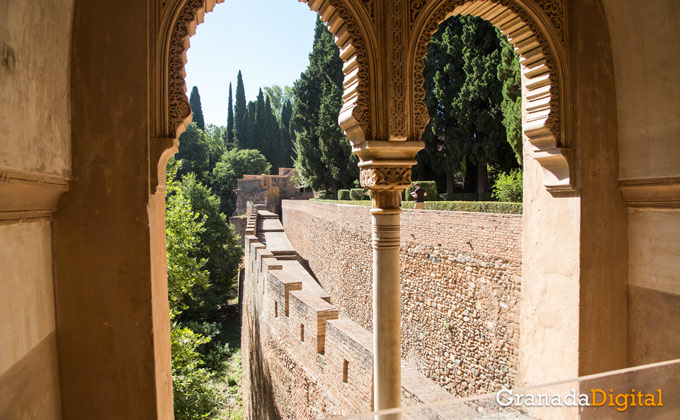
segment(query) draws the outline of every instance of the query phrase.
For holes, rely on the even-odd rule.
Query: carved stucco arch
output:
[[[198,25],[203,22],[204,15],[225,0],[160,0],[155,15],[159,30],[155,53],[156,61],[160,66],[160,71],[152,74],[156,91],[151,95],[156,103],[154,124],[156,136],[152,141],[151,160],[157,163],[157,168],[151,167],[152,191],[164,183],[165,167],[169,158],[177,152],[179,136],[191,120],[191,110],[186,94],[185,74],[186,54],[190,44],[189,39],[194,34]],[[310,9],[318,13],[335,37],[343,62],[344,82],[343,105],[339,118],[340,125],[350,138],[361,139],[370,138],[372,129],[369,88],[369,69],[375,66],[375,59],[370,52],[376,49],[372,24],[375,18],[373,0],[354,2],[347,0],[297,0],[308,5]]]
[[[570,147],[565,119],[568,112],[565,91],[569,84],[565,73],[566,61],[565,42],[566,20],[562,2],[558,0],[421,0],[412,2],[410,21],[412,31],[411,44],[409,48],[409,68],[413,69],[413,98],[414,108],[412,125],[419,139],[429,121],[428,111],[424,101],[425,96],[423,71],[427,45],[441,22],[454,15],[472,15],[489,21],[508,37],[520,58],[522,76],[523,132],[532,146],[531,155],[543,168],[545,187],[552,193],[570,192],[574,190],[573,168],[570,168]]]

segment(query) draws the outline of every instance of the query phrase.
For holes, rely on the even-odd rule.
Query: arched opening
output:
[[[410,122],[395,117],[389,121],[389,130],[395,130],[391,136],[397,138],[404,136],[408,125],[419,138],[427,122],[427,111],[422,102],[424,94],[422,86],[422,62],[429,37],[440,22],[449,16],[457,14],[478,16],[491,22],[507,35],[521,58],[523,81],[523,131],[532,150],[531,158],[540,164],[544,174],[539,181],[550,193],[563,193],[572,191],[564,129],[561,125],[560,88],[562,81],[559,64],[555,60],[554,45],[546,40],[539,25],[534,23],[537,18],[518,5],[504,6],[491,2],[480,2],[457,4],[431,2],[421,9],[411,9],[411,35],[408,47],[407,61],[413,80],[402,79],[413,90],[387,89],[394,100],[411,100],[414,107],[413,112],[407,112]],[[345,105],[340,116],[340,122],[362,157],[366,158],[360,145],[385,129],[378,121],[385,108],[373,109],[372,105],[380,101],[380,94],[370,90],[369,74],[376,71],[368,48],[361,48],[366,39],[376,43],[371,32],[351,23],[357,19],[375,19],[371,5],[355,8],[332,2],[317,3],[310,2],[310,7],[321,7],[318,11],[335,34],[345,65]],[[183,78],[183,68],[187,43],[203,13],[214,5],[204,5],[200,2],[188,2],[177,14],[176,22],[169,42],[171,46],[168,57],[170,72],[168,79],[168,116],[166,128],[169,136],[178,136],[184,128],[190,115]],[[166,162],[160,158],[159,172]],[[405,178],[400,171],[397,178]],[[398,109],[397,104],[388,110]]]
[[[522,95],[523,113],[522,130],[529,143],[530,157],[540,163],[543,170],[543,183],[550,193],[574,192],[573,175],[570,175],[568,134],[564,122],[566,111],[564,93],[566,82],[563,67],[564,53],[562,49],[563,35],[561,6],[555,6],[553,20],[546,16],[544,11],[531,9],[520,2],[503,3],[487,0],[488,1],[432,2],[412,11],[411,21],[417,35],[412,42],[410,60],[413,69],[415,110],[414,115],[417,132],[422,133],[429,120],[427,109],[423,102],[425,95],[422,75],[427,44],[441,22],[454,15],[468,15],[481,18],[489,22],[505,34],[519,56],[522,76]]]

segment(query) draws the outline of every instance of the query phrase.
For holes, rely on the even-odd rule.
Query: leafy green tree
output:
[[[232,89],[232,85],[230,82],[229,86],[228,105],[227,116],[226,139],[226,145],[234,144],[234,117],[233,104]]]
[[[342,61],[339,56],[339,50],[334,41],[334,37],[317,17],[313,47],[309,57],[310,61],[307,69],[295,83],[293,90],[295,98],[295,113],[292,119],[296,130],[296,139],[295,146],[296,154],[295,165],[300,175],[304,179],[315,189],[333,190],[333,197],[337,189],[352,186],[353,182],[358,176],[357,159],[352,153],[349,141],[343,134],[337,122],[340,109],[342,105],[343,80]]]
[[[209,321],[220,310],[233,295],[236,285],[236,279],[242,254],[240,239],[235,233],[233,228],[228,222],[225,215],[220,212],[220,200],[204,185],[197,180],[194,174],[189,174],[182,179],[180,187],[184,196],[189,197],[191,209],[202,217],[204,221],[204,230],[199,233],[199,240],[198,247],[195,251],[196,258],[201,261],[206,260],[205,268],[208,272],[210,287],[197,289],[193,291],[188,307],[181,316],[182,321]]]
[[[293,150],[292,137],[290,132],[291,126],[291,121],[293,110],[292,105],[290,101],[286,101],[283,105],[281,112],[279,127],[280,141],[280,167],[290,167],[293,165],[292,156]]]
[[[493,188],[492,196],[499,201],[506,202],[523,202],[523,175],[521,170],[515,169],[508,173],[500,174],[497,178]]]
[[[233,192],[237,187],[237,180],[241,178],[246,174],[268,174],[271,170],[271,166],[264,156],[258,150],[248,149],[233,149],[224,153],[219,161],[213,170],[212,177],[212,188],[221,200],[221,211],[228,215],[233,214],[235,198]]]
[[[222,402],[218,391],[210,381],[215,375],[203,366],[203,359],[197,348],[209,342],[209,338],[195,332],[187,327],[183,327],[174,323],[171,330],[172,372],[173,381],[174,417],[178,420],[193,420],[203,418],[214,418]]]
[[[237,77],[237,81],[234,110],[234,121],[233,134],[235,142],[239,148],[247,148],[250,146],[250,142],[248,128],[248,112],[244,85],[241,71],[239,70]]]
[[[452,17],[441,25],[428,49],[424,74],[426,99],[431,119],[423,137],[429,161],[437,171],[447,173],[447,192],[452,193],[452,174],[461,170],[465,171],[465,187],[468,192],[486,193],[488,189],[488,165],[498,166],[502,170],[513,168],[514,155],[507,141],[501,105],[503,101],[502,84],[498,76],[498,69],[501,64],[500,41],[495,29],[490,23],[471,16]]]
[[[199,250],[200,235],[204,233],[205,229],[203,218],[197,213],[192,210],[190,200],[180,187],[176,179],[177,165],[172,158],[167,167],[166,186],[166,232],[167,272],[171,319],[187,307],[186,300],[191,297],[194,289],[198,287],[207,288],[209,284],[208,273],[205,269],[206,260],[195,257]]]
[[[503,117],[503,124],[506,130],[507,141],[510,145],[515,153],[518,162],[521,166],[523,160],[522,143],[522,133],[521,86],[521,77],[519,60],[519,56],[515,53],[513,45],[509,42],[506,36],[499,31],[497,31],[501,46],[501,62],[498,68],[497,78],[503,83],[502,92],[503,98],[501,106]]]
[[[210,160],[211,148],[210,142],[206,137],[204,132],[199,128],[195,122],[191,122],[187,127],[185,131],[179,138],[179,152],[176,156],[180,163],[177,173],[181,178],[189,173],[196,173],[200,180],[205,180],[211,166]]]
[[[461,131],[459,122],[453,112],[453,103],[458,98],[465,79],[465,74],[463,69],[462,44],[462,24],[457,17],[452,17],[441,24],[428,46],[424,72],[425,101],[430,115],[430,122],[423,135],[425,150],[418,155],[418,164],[416,170],[419,180],[433,179],[431,175],[445,173],[447,180],[447,193],[453,193],[453,173],[463,170],[465,158],[461,153]]]
[[[270,163],[271,154],[269,153],[266,135],[266,127],[267,119],[264,95],[262,89],[259,89],[258,95],[255,104],[255,112],[254,117],[251,134],[252,134],[252,142],[250,148],[259,150]]]
[[[192,118],[193,122],[195,122],[199,129],[203,130],[205,127],[203,114],[199,92],[197,87],[193,86],[190,96],[190,106],[192,110]]]
[[[265,134],[263,153],[267,159],[272,165],[272,173],[277,174],[280,166],[281,166],[282,156],[281,138],[279,128],[279,123],[273,111],[269,97],[267,97],[265,101]]]
[[[280,120],[282,111],[284,106],[286,102],[292,102],[293,98],[293,87],[289,86],[281,86],[274,84],[276,85],[268,86],[263,88],[265,95],[270,99],[272,108],[275,116]]]

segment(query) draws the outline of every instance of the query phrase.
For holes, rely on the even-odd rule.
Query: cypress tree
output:
[[[519,56],[515,53],[513,45],[509,42],[506,36],[497,30],[501,45],[501,62],[498,68],[498,79],[503,83],[502,92],[503,98],[501,106],[503,115],[503,123],[506,129],[507,140],[515,153],[518,163],[522,166],[523,156],[522,152],[521,107],[521,76],[520,71]]]
[[[229,87],[228,104],[227,117],[226,140],[226,144],[234,144],[234,123],[233,104],[232,89],[232,85],[230,82]]]
[[[237,77],[237,82],[235,103],[234,110],[234,118],[233,137],[235,142],[239,148],[249,148],[248,119],[247,105],[245,95],[245,90],[241,71],[239,70]]]
[[[501,105],[503,101],[502,84],[499,79],[499,67],[501,63],[501,46],[496,30],[491,24],[475,17],[451,17],[441,25],[429,47],[424,74],[425,78],[426,103],[430,112],[431,120],[423,136],[426,146],[427,157],[436,172],[444,172],[447,176],[447,192],[452,192],[452,174],[465,169],[465,191],[483,193],[488,191],[488,176],[487,165],[491,164],[503,169],[513,167],[514,155],[507,141]]]
[[[280,140],[280,167],[292,167],[292,147],[290,131],[292,112],[292,106],[290,101],[286,101],[283,105],[281,112],[281,118],[279,126]]]
[[[196,124],[199,129],[204,130],[205,128],[204,120],[200,98],[197,86],[193,86],[190,96],[190,105],[192,112],[192,119]]]
[[[268,158],[272,165],[272,174],[278,174],[278,170],[281,165],[282,156],[281,149],[279,127],[279,123],[272,107],[270,99],[267,95],[265,102],[266,123],[265,146],[265,150],[269,152],[270,156]]]
[[[266,112],[265,101],[262,89],[259,90],[255,105],[255,119],[253,125],[253,129],[251,132],[252,139],[251,148],[258,150],[265,156],[271,164],[271,157],[267,152],[264,138],[266,133]]]
[[[296,152],[295,166],[302,177],[309,182],[314,189],[323,189],[335,191],[340,188],[353,186],[353,181],[358,177],[357,158],[352,154],[349,141],[343,134],[337,122],[342,102],[343,81],[342,62],[339,56],[339,50],[334,41],[334,37],[317,17],[313,47],[308,68],[295,83],[293,91],[296,111],[292,121],[298,131],[295,144]]]

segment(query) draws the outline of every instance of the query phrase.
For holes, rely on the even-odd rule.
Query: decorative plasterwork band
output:
[[[68,180],[62,177],[6,168],[0,168],[0,222],[28,220],[39,218],[50,218],[56,209],[58,198],[68,190]]]
[[[638,208],[680,208],[680,177],[664,178],[632,179],[619,181],[619,185],[625,202],[627,207]]]
[[[523,131],[532,146],[532,157],[540,163],[544,171],[544,184],[549,191],[555,193],[574,191],[573,178],[570,169],[568,144],[564,137],[562,99],[563,80],[558,59],[565,54],[556,54],[555,49],[563,46],[564,28],[561,1],[549,0],[539,0],[539,4],[532,9],[528,7],[529,3],[516,0],[443,0],[445,1],[415,2],[410,15],[417,34],[412,56],[414,84],[414,127],[418,138],[422,135],[429,120],[428,110],[424,100],[425,96],[423,71],[427,44],[440,23],[451,15],[473,15],[489,21],[508,37],[520,59],[523,87],[523,106],[524,112]],[[550,16],[542,15],[541,8],[547,8]],[[553,26],[552,32],[548,31],[544,21]]]

